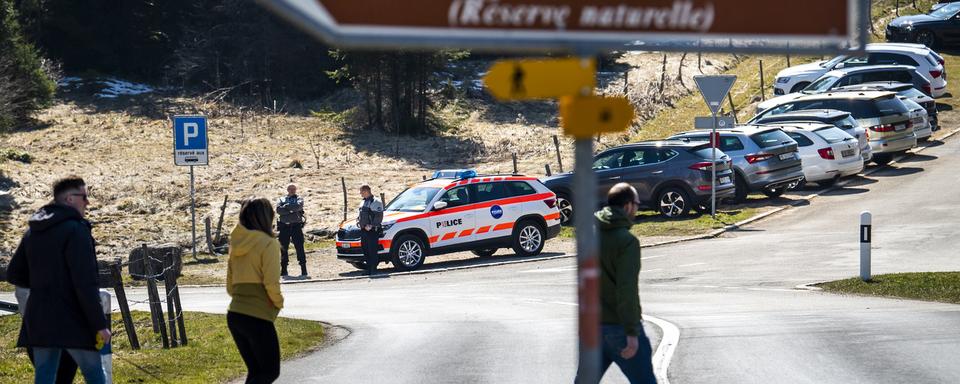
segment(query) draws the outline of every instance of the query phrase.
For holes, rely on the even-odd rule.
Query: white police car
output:
[[[405,190],[385,207],[383,222],[384,232],[379,241],[380,262],[391,262],[398,270],[414,270],[422,265],[426,256],[470,250],[481,258],[491,256],[500,248],[512,248],[517,255],[530,256],[540,254],[546,240],[557,236],[560,231],[560,217],[556,195],[535,178],[515,175],[479,175],[473,170],[436,171],[433,178]],[[354,224],[341,226],[336,236],[337,257],[362,270],[366,265],[361,246],[359,228]]]

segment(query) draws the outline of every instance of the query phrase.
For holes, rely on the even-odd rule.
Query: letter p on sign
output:
[[[190,138],[197,138],[199,135],[199,124],[192,122],[185,122],[183,128],[183,142],[185,146],[190,147]]]

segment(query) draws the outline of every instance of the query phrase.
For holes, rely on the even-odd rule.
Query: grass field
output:
[[[246,369],[237,351],[227,327],[225,315],[188,312],[184,314],[188,339],[188,346],[171,349],[162,349],[158,335],[154,335],[150,326],[149,312],[134,312],[134,318],[142,349],[137,351],[131,350],[118,314],[113,319],[115,334],[113,349],[114,383],[221,383],[244,376]],[[33,370],[25,352],[15,347],[21,321],[20,315],[0,316],[0,384],[11,384],[32,382]],[[325,329],[322,324],[311,321],[280,318],[276,323],[280,341],[282,358],[288,359],[316,349],[324,342]],[[78,372],[76,383],[83,382]]]

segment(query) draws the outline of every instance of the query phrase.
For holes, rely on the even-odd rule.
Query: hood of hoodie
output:
[[[275,239],[262,231],[254,230],[250,230],[239,224],[238,224],[231,233],[229,243],[229,257],[234,258],[244,257],[249,254],[254,254],[262,251],[269,246],[270,242]]]
[[[620,208],[607,206],[594,214],[599,224],[599,229],[603,231],[621,228],[626,228],[628,229],[634,225],[634,222],[628,218],[625,212]]]
[[[80,212],[73,208],[68,206],[57,204],[50,204],[41,208],[31,216],[28,222],[30,230],[34,232],[42,232],[54,227],[61,223],[72,220],[79,221],[89,227],[90,223],[81,216]]]

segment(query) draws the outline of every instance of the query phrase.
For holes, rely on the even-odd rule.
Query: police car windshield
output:
[[[420,188],[411,188],[406,190],[393,200],[385,210],[390,211],[415,212],[422,212],[426,210],[428,205],[440,190],[440,188],[432,188],[422,187]]]

